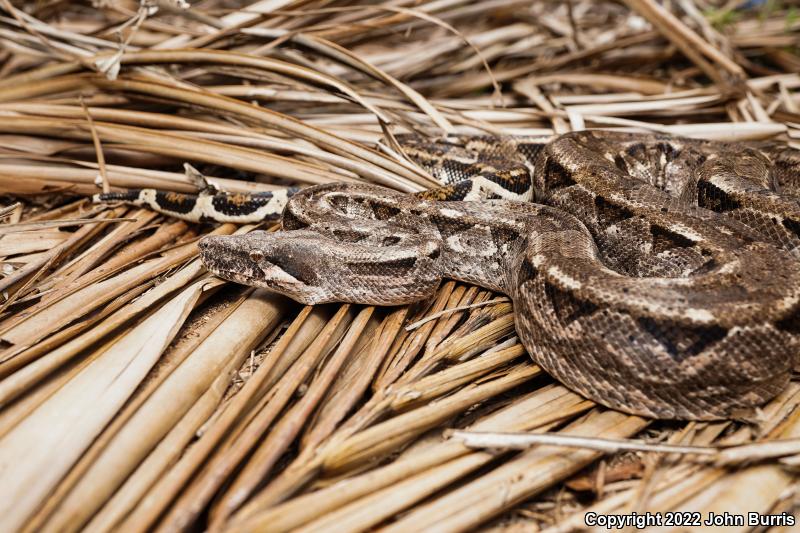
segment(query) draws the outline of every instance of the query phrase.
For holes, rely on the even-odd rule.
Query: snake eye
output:
[[[251,250],[249,253],[249,257],[252,261],[257,263],[263,260],[264,256],[263,252],[259,250]]]

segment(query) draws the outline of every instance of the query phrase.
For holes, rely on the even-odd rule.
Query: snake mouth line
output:
[[[221,269],[210,268],[206,268],[213,274],[220,277],[233,278],[245,279],[250,280],[256,280],[255,276],[250,276],[233,270]]]
[[[220,278],[227,280],[245,284],[259,282],[260,280],[254,276],[244,274],[240,271],[214,267],[204,263],[207,270],[212,274]]]
[[[242,283],[258,285],[269,287],[276,285],[291,285],[300,286],[305,284],[296,278],[292,276],[276,265],[269,263],[269,267],[260,266],[256,267],[261,273],[261,275],[255,275],[249,274],[240,270],[234,270],[206,265],[207,270],[213,274],[224,279]]]

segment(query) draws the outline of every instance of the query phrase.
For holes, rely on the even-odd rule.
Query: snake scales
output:
[[[291,196],[283,213],[283,232],[204,238],[200,243],[202,260],[211,272],[233,281],[268,288],[308,304],[336,301],[386,305],[407,303],[430,296],[443,278],[453,278],[505,293],[514,301],[516,332],[533,359],[564,385],[599,403],[631,413],[661,418],[716,419],[744,414],[778,394],[788,382],[800,343],[800,157],[787,147],[765,143],[747,145],[611,132],[579,132],[548,139],[485,139],[431,143],[412,138],[404,142],[409,155],[444,183],[442,188],[412,196],[376,186],[345,184],[313,186]],[[142,202],[172,214],[242,221],[264,217],[277,210],[274,195],[230,201],[218,195],[207,200],[205,209],[174,196],[166,207],[155,192],[133,194]],[[223,207],[214,218],[214,202]]]

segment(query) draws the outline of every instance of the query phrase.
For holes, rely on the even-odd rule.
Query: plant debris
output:
[[[393,135],[549,135],[587,128],[647,131],[724,140],[775,140],[800,149],[800,4],[793,1],[654,0],[538,2],[512,0],[381,2],[262,0],[35,2],[0,0],[0,485],[0,528],[4,531],[306,531],[506,530],[562,532],[584,529],[587,514],[676,511],[790,513],[796,511],[800,384],[796,380],[753,419],[712,423],[650,421],[599,407],[552,381],[527,355],[514,334],[512,307],[505,297],[449,280],[430,301],[394,308],[347,305],[303,307],[276,295],[216,280],[197,259],[199,237],[250,231],[252,226],[190,224],[127,205],[93,205],[87,198],[99,192],[147,187],[190,194],[207,185],[235,193],[331,182],[370,182],[412,193],[435,185],[434,179],[398,154]],[[459,435],[512,434],[525,445],[476,450],[445,434],[450,427]]]

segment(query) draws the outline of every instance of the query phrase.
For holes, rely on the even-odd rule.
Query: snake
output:
[[[146,190],[100,196],[102,200],[126,200],[186,219],[249,222],[281,218],[282,231],[205,237],[199,241],[200,258],[210,272],[228,280],[277,292],[307,305],[335,302],[396,306],[430,298],[444,279],[453,279],[502,293],[512,299],[516,334],[533,361],[563,385],[598,404],[635,415],[661,419],[716,420],[750,416],[787,386],[800,351],[800,161],[796,150],[778,142],[721,142],[650,133],[586,130],[543,138],[495,137],[428,139],[413,135],[402,140],[403,153],[441,183],[441,187],[413,194],[364,183],[331,183],[285,192],[244,195],[210,194],[203,198]]]

